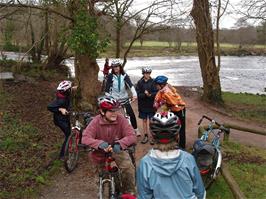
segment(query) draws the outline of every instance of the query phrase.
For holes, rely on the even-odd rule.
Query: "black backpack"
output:
[[[194,142],[193,147],[192,155],[193,155],[196,161],[197,165],[200,170],[202,169],[206,169],[211,167],[213,163],[215,155],[215,150],[214,146],[208,143],[207,143],[200,139],[199,139]]]

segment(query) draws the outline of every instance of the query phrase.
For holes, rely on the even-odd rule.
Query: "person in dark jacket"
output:
[[[155,96],[157,92],[154,82],[150,75],[152,71],[153,70],[149,67],[143,67],[142,70],[143,77],[138,81],[136,88],[138,99],[138,106],[139,116],[143,121],[143,130],[144,136],[142,141],[140,142],[143,144],[147,143],[149,139],[148,137],[150,137],[150,144],[154,144],[152,137],[149,132],[149,119],[153,117],[155,113],[156,109],[153,106]]]
[[[72,87],[72,82],[67,80],[60,82],[60,83],[57,88],[56,97],[56,99],[51,102],[48,106],[47,109],[53,113],[54,124],[60,128],[63,132],[65,136],[64,142],[63,142],[60,153],[60,157],[58,158],[63,159],[64,157],[65,145],[69,136],[71,132],[70,118],[68,114],[70,107],[71,90],[76,88],[77,87]]]

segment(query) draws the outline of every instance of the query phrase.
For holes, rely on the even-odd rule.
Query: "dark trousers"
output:
[[[176,112],[172,112],[177,116],[178,116],[181,121],[181,128],[179,134],[179,147],[185,149],[186,144],[186,140],[185,125],[186,121],[185,123],[186,116],[185,118],[186,114],[186,109],[184,108],[183,110]]]
[[[137,123],[135,115],[133,110],[130,104],[131,103],[128,103],[124,105],[126,109],[127,114],[130,116],[130,120],[131,124],[135,130],[136,128],[137,130]]]
[[[63,143],[61,147],[60,153],[60,157],[64,157],[65,147],[67,140],[70,135],[71,131],[71,128],[70,121],[63,121],[61,122],[55,122],[55,123],[63,132],[65,136],[64,142]]]

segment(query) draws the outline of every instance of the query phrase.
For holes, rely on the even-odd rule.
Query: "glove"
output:
[[[120,153],[121,151],[121,147],[119,143],[115,143],[117,144],[114,144],[113,148],[113,152],[116,153]]]
[[[108,148],[109,144],[107,142],[103,142],[99,145],[98,149],[99,148],[103,150],[107,148]]]

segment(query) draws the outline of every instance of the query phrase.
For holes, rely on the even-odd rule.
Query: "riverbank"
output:
[[[197,43],[182,43],[181,48],[173,47],[169,47],[168,42],[158,42],[146,41],[141,47],[137,42],[132,46],[131,50],[128,55],[128,57],[152,57],[175,56],[198,56],[197,47]],[[240,48],[238,45],[230,44],[221,44],[221,56],[266,56],[266,46],[261,45],[257,45],[252,46],[248,45],[244,45]],[[103,58],[108,57],[115,57],[115,46],[109,46],[103,54],[102,52],[99,56]],[[127,47],[121,48],[121,54],[122,56]]]

